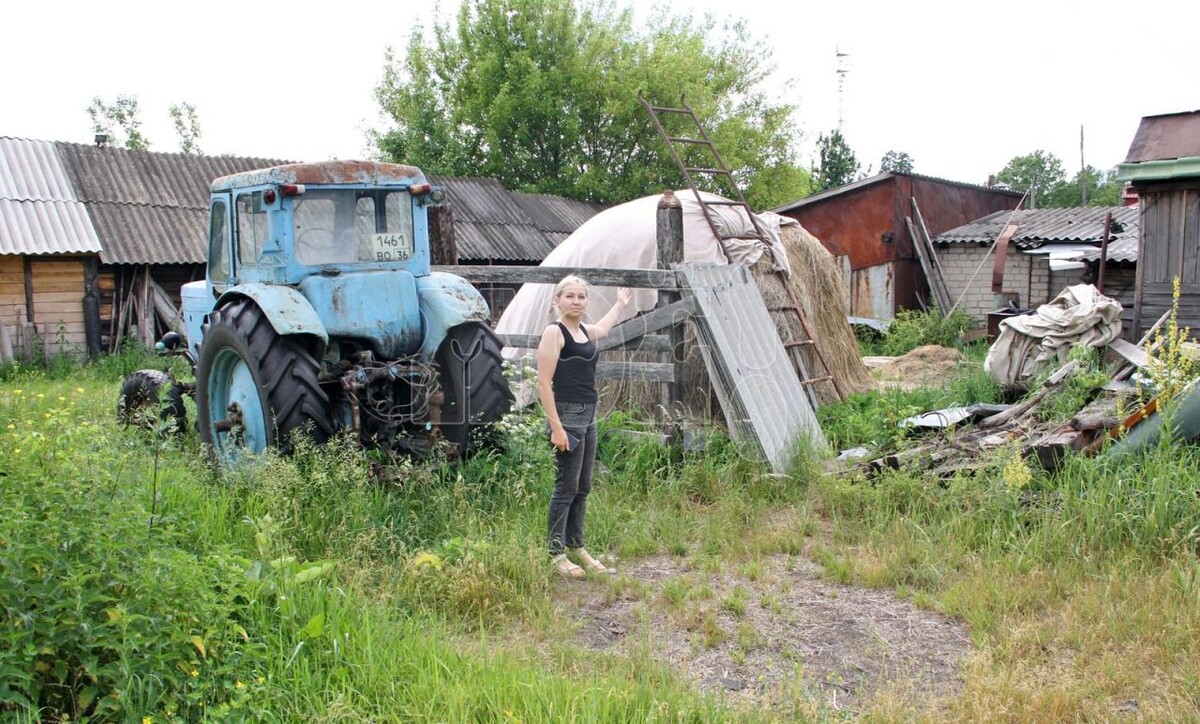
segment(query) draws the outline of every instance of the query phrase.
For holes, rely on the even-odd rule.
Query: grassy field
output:
[[[774,556],[807,556],[830,582],[893,592],[922,609],[966,624],[973,645],[953,694],[933,701],[885,692],[839,711],[804,693],[752,701],[701,692],[678,667],[640,647],[617,654],[580,645],[566,584],[552,576],[543,549],[545,507],[553,482],[552,462],[535,417],[515,418],[506,426],[505,451],[456,467],[381,458],[342,440],[223,473],[209,467],[194,432],[166,438],[115,424],[115,397],[123,374],[146,362],[117,356],[86,368],[61,363],[47,372],[9,367],[0,378],[0,510],[0,596],[5,622],[0,649],[0,715],[5,718],[167,721],[218,720],[730,721],[839,719],[1008,720],[1108,719],[1193,720],[1200,716],[1200,453],[1171,439],[1139,455],[1076,460],[1051,476],[1003,449],[985,470],[940,481],[898,470],[873,479],[825,474],[817,455],[804,455],[789,476],[772,476],[717,433],[703,455],[681,456],[661,447],[605,435],[599,456],[607,471],[589,509],[589,546],[628,566],[666,555],[697,572],[739,570],[751,579]],[[905,412],[996,394],[977,372],[942,390],[868,395],[821,412],[828,436],[839,448],[866,442],[904,446],[894,424]],[[690,604],[698,649],[748,634],[727,629],[708,606],[741,616],[779,603],[736,593]],[[693,599],[688,589],[671,583],[657,593],[625,575],[586,586],[667,609]],[[616,415],[604,427],[626,427],[636,421]]]

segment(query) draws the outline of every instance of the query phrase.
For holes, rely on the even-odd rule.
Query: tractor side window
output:
[[[231,274],[229,247],[229,235],[226,203],[222,200],[216,200],[211,207],[208,269],[209,277],[213,285],[222,288],[229,282]]]
[[[238,256],[239,262],[243,264],[255,264],[259,259],[268,231],[268,215],[262,203],[262,191],[240,195],[237,200]]]

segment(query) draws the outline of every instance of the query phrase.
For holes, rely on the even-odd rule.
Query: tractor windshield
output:
[[[296,200],[293,214],[295,243],[297,260],[303,264],[316,265],[405,261],[412,257],[414,250],[412,197],[407,190],[315,189],[311,188]]]

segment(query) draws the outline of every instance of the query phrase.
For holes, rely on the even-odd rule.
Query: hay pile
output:
[[[914,349],[902,356],[894,358],[875,358],[880,363],[874,370],[874,374],[879,378],[881,388],[894,388],[909,391],[923,387],[937,386],[947,380],[958,376],[968,363],[961,351],[936,345],[925,345]]]
[[[847,294],[840,269],[833,257],[816,238],[797,224],[783,226],[782,237],[792,272],[787,282],[804,313],[830,370],[846,395],[874,389],[876,385],[862,361],[856,339],[846,319]],[[721,415],[702,356],[695,342],[693,328],[689,323],[686,327],[683,355],[685,361],[680,393],[682,410],[674,412],[689,420],[710,422],[719,421]],[[658,418],[662,411],[660,385],[633,381],[608,381],[606,394],[602,396],[601,415],[614,408],[638,411],[649,419]],[[791,304],[782,277],[771,270],[769,259],[764,258],[750,268],[768,310]],[[794,313],[770,312],[784,339],[784,332],[791,332],[789,339],[807,339]],[[811,346],[798,348],[811,378],[824,376],[824,369]],[[823,404],[839,401],[836,389],[829,381],[815,384],[818,401]],[[628,353],[623,359],[634,361],[663,361],[656,354]]]
[[[830,371],[846,395],[875,389],[875,384],[862,361],[858,345],[847,319],[847,294],[840,267],[818,239],[798,224],[782,226],[781,235],[792,271],[786,282],[803,311]],[[771,310],[791,304],[782,276],[771,271],[769,260],[763,259],[750,268],[767,307]],[[802,340],[808,338],[794,313],[783,311],[772,311],[771,315],[783,339]],[[810,377],[824,377],[824,368],[813,347],[809,345],[799,349]],[[834,385],[827,381],[816,384],[817,398],[823,404],[839,401]]]

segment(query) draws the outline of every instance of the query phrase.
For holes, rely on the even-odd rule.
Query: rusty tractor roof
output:
[[[218,191],[268,184],[303,184],[322,185],[361,184],[377,186],[402,185],[426,182],[422,171],[414,166],[371,161],[336,160],[323,162],[287,164],[238,173],[218,178],[212,182],[211,190]]]

